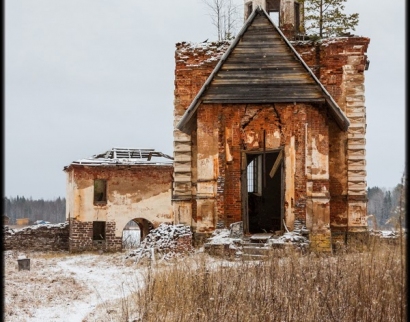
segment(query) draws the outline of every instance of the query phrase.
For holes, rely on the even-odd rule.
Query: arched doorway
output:
[[[130,249],[137,248],[143,240],[154,227],[151,222],[143,218],[134,218],[128,222],[123,229],[122,238],[123,249]]]

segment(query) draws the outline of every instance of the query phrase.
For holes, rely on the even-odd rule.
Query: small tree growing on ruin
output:
[[[359,18],[359,14],[355,13],[348,15],[342,12],[345,8],[344,3],[348,0],[304,0],[305,16],[305,29],[308,34],[315,35],[321,38],[339,36],[344,34],[351,30],[355,31],[355,28],[358,24]]]
[[[237,22],[239,17],[237,8],[234,4],[232,0],[201,0],[208,8],[212,20],[212,24],[217,28],[218,41],[228,40],[233,38],[235,35]]]

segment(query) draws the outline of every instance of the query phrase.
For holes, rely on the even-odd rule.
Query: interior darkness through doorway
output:
[[[246,186],[247,194],[247,226],[249,233],[273,233],[282,229],[283,207],[283,165],[282,150],[278,151],[261,153],[259,154],[247,154],[247,167],[246,172],[247,182]]]

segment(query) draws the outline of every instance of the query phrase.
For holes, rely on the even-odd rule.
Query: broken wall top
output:
[[[221,59],[190,105],[177,126],[181,131],[188,131],[196,117],[196,110],[201,103],[281,103],[285,102],[316,103],[327,103],[333,116],[342,130],[348,130],[349,121],[337,104],[326,90],[279,29],[274,24],[264,10],[258,8],[251,15],[240,32]]]

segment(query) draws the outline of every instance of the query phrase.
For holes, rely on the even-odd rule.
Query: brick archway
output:
[[[144,218],[133,218],[126,224],[123,230],[122,237],[122,248],[134,248],[140,244],[154,227],[154,226],[151,222]]]

